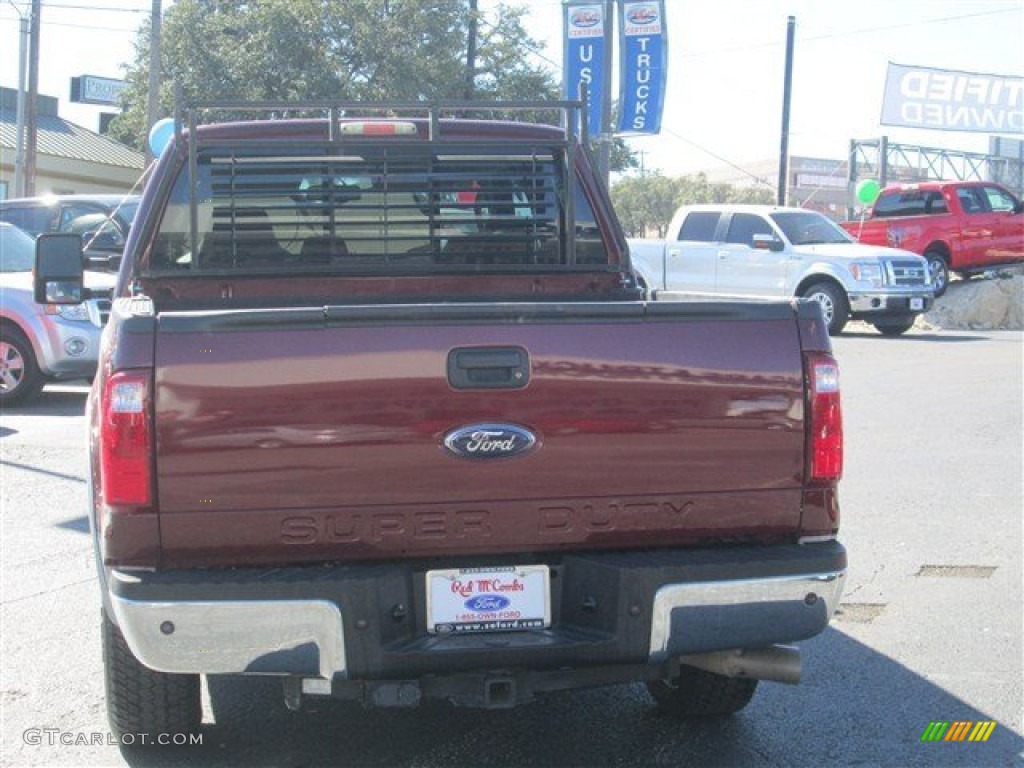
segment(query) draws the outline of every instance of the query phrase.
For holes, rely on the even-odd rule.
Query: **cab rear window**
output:
[[[304,271],[411,273],[466,269],[481,271],[566,265],[563,225],[566,211],[566,188],[562,161],[556,149],[542,146],[505,151],[491,146],[486,151],[457,145],[419,146],[408,144],[398,147],[360,145],[340,152],[335,146],[322,153],[307,145],[294,149],[204,147],[199,153],[195,179],[196,239],[191,238],[191,191],[188,172],[180,174],[164,214],[150,259],[150,271]],[[607,258],[584,194],[574,196],[578,237],[575,264],[606,263]]]
[[[873,216],[878,218],[891,217],[899,217],[948,213],[948,207],[941,192],[934,190],[907,190],[882,196],[876,201],[873,211]]]
[[[715,242],[715,235],[720,217],[720,212],[697,211],[686,214],[677,239],[681,241]]]

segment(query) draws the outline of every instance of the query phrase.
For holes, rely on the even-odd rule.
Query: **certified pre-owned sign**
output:
[[[510,424],[482,423],[465,426],[455,429],[446,434],[444,438],[444,447],[458,457],[472,459],[491,459],[506,458],[522,454],[532,449],[536,444],[536,436],[526,428]]]
[[[945,70],[889,63],[880,124],[950,131],[979,132],[1017,135],[1024,134],[1024,77]]]

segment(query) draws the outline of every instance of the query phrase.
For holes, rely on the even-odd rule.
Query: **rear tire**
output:
[[[818,302],[821,307],[830,337],[841,333],[849,319],[849,303],[842,288],[833,283],[823,281],[810,284],[802,294],[803,298]]]
[[[45,380],[39,369],[32,345],[19,329],[12,327],[0,328],[0,407],[26,402],[36,396],[45,384]]]
[[[647,682],[648,690],[660,709],[668,714],[681,717],[707,717],[729,715],[743,709],[751,700],[758,684],[756,679],[723,676],[690,666],[681,665],[678,677],[668,680]]]
[[[153,671],[140,663],[131,652],[120,630],[102,611],[102,640],[108,720],[112,731],[118,738],[126,734],[135,734],[135,745],[157,745],[158,734],[193,734],[198,732],[202,715],[200,691],[200,676],[196,674],[170,674]],[[146,738],[140,738],[137,734],[145,734]]]

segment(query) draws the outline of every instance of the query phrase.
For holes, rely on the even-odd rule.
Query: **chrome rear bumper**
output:
[[[160,672],[230,674],[234,673],[311,675],[329,679],[348,675],[341,613],[337,606],[325,600],[142,602],[111,595],[111,603],[116,620],[132,652],[142,664]]]
[[[764,649],[813,637],[825,629],[839,603],[845,576],[846,552],[836,541],[763,549],[757,548],[565,555],[559,566],[559,597],[551,628],[511,633],[496,642],[494,634],[431,635],[425,632],[420,569],[408,565],[291,569],[226,569],[222,571],[107,572],[108,605],[133,654],[147,667],[167,673],[272,674],[325,683],[353,680],[351,670],[360,669],[359,679],[410,680],[493,669],[558,670],[624,666],[660,667],[675,660],[737,650]]]
[[[793,640],[809,637],[820,632],[838,607],[845,579],[845,570],[826,573],[762,579],[686,583],[664,586],[656,592],[653,608],[650,641],[650,661],[661,661],[674,656],[708,651],[715,635],[735,638],[730,644],[733,648],[758,647],[744,642],[745,633],[754,629],[751,624],[789,627]]]

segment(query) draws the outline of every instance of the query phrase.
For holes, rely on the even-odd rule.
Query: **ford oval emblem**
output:
[[[508,424],[481,423],[458,428],[448,433],[443,440],[445,448],[458,457],[473,459],[494,459],[507,458],[529,452],[536,444],[536,436],[525,428]]]
[[[641,5],[630,8],[626,15],[629,23],[640,26],[656,23],[659,19],[658,7],[652,3],[651,5]]]
[[[510,604],[510,600],[504,596],[489,594],[482,594],[473,597],[465,601],[464,605],[468,610],[479,613],[486,613],[499,611],[507,608]]]
[[[579,9],[573,10],[570,15],[570,24],[574,27],[583,29],[597,26],[601,21],[602,16],[600,10],[590,7],[585,7]]]

